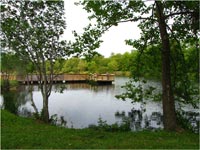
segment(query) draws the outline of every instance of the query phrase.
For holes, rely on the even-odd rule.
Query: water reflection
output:
[[[127,119],[130,121],[130,127],[132,131],[139,131],[145,129],[152,129],[150,130],[156,129],[163,128],[162,118],[163,116],[161,112],[151,112],[150,114],[145,112],[145,109],[140,109],[132,108],[131,111],[129,111],[127,115],[126,115],[124,111],[120,112],[117,111],[115,114],[115,116],[116,118]],[[142,106],[144,107],[148,107],[148,105],[146,106]]]
[[[19,114],[19,107],[22,105],[26,104],[29,99],[29,98],[25,97],[28,95],[28,91],[24,90],[24,88],[25,87],[21,86],[20,87],[14,90],[12,90],[8,92],[2,92],[1,95],[2,93],[1,102],[2,100],[1,104],[1,108],[5,109],[9,111],[14,114]]]
[[[115,85],[114,84],[108,85],[92,85],[85,83],[71,83],[67,84],[54,84],[52,88],[53,93],[54,92],[63,93],[64,90],[80,90],[85,89],[92,90],[94,92],[99,92],[103,91],[110,92],[112,89],[112,91],[115,89]],[[39,86],[35,85],[30,85],[30,86],[32,89],[32,91],[40,91]],[[23,87],[23,90],[28,90],[29,86],[20,86],[22,90]]]
[[[17,96],[17,93],[13,92],[8,92],[10,93],[5,93],[3,94],[4,100],[2,108],[3,108],[9,111],[14,114],[17,114],[18,113],[18,109],[19,105],[18,106],[15,100]]]
[[[132,104],[130,100],[124,101],[119,100],[115,98],[115,95],[122,93],[123,89],[120,88],[129,79],[122,77],[120,78],[116,78],[115,83],[111,85],[92,86],[88,84],[84,83],[64,84],[55,84],[52,89],[52,93],[49,99],[49,112],[52,119],[58,123],[68,127],[79,128],[83,128],[87,127],[91,124],[97,125],[99,117],[103,119],[101,120],[106,120],[108,124],[121,123],[124,118],[130,120],[131,125],[131,129],[136,131],[144,129],[152,129],[163,128],[163,124],[162,107],[161,102],[151,102],[149,101],[144,105],[140,103],[134,103]],[[30,116],[34,113],[36,114],[40,112],[42,108],[42,96],[39,87],[36,85],[32,86],[20,86],[16,91],[12,91],[9,93],[2,93],[3,99],[2,108],[8,110],[13,113],[23,116]],[[191,121],[197,119],[199,120],[199,115],[195,116],[197,117],[191,116],[195,118],[191,119]],[[190,117],[190,114],[185,115]]]

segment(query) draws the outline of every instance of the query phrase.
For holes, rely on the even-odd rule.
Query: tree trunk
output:
[[[49,122],[49,117],[48,102],[48,97],[49,99],[48,92],[48,88],[47,83],[48,85],[46,72],[45,63],[43,63],[43,84],[42,82],[43,86],[42,84],[43,88],[43,93],[42,91],[43,98],[43,121],[47,123]]]
[[[156,8],[159,26],[160,33],[162,44],[162,54],[161,52],[162,58],[162,101],[163,105],[164,127],[165,130],[169,130],[171,131],[176,130],[177,126],[176,116],[175,109],[175,103],[171,85],[170,62],[170,48],[169,37],[167,31],[167,27],[165,21],[165,17],[163,13],[163,7],[161,1],[156,1]]]
[[[48,102],[48,97],[49,99],[48,92],[48,88],[47,83],[48,85],[47,81],[46,72],[45,64],[43,64],[42,68],[43,72],[41,72],[41,81],[40,79],[41,83],[40,82],[41,86],[41,90],[43,98],[43,103],[42,116],[42,120],[47,123],[49,122],[49,117]]]
[[[43,100],[43,105],[42,116],[42,120],[47,123],[49,122],[49,116],[48,103],[48,95],[47,97],[46,92],[44,92],[43,94],[42,92]]]

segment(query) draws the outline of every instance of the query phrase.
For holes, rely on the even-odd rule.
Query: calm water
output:
[[[124,101],[116,99],[114,96],[123,92],[121,86],[125,84],[129,79],[124,77],[116,77],[115,82],[111,85],[93,86],[83,83],[64,84],[60,85],[54,85],[53,90],[49,99],[49,110],[50,116],[57,114],[57,118],[63,117],[67,122],[66,126],[76,128],[83,128],[87,127],[92,124],[97,125],[99,118],[106,120],[108,124],[112,124],[117,122],[121,124],[123,117],[128,117],[131,121],[131,126],[132,130],[140,130],[143,128],[163,128],[162,119],[162,104],[159,102],[147,102],[145,106],[140,103],[131,103],[131,100]],[[0,104],[2,108],[7,109],[14,113],[18,114],[22,116],[29,116],[35,111],[36,107],[40,113],[42,106],[42,96],[39,90],[38,86],[34,85],[32,95],[28,91],[28,86],[20,86],[16,92],[2,94]],[[150,83],[160,87],[160,83],[155,82]],[[193,109],[187,107],[187,112]],[[33,97],[33,100],[30,98]]]

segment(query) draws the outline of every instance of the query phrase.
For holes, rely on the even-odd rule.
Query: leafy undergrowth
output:
[[[149,131],[135,132],[109,132],[90,129],[69,129],[48,125],[36,120],[25,118],[19,117],[12,114],[4,110],[1,110],[1,149],[22,149],[26,148],[43,149],[66,149],[95,148],[102,149],[107,148],[118,149],[122,148],[139,149],[151,149],[149,148],[157,149],[155,148],[164,149],[170,148],[177,149],[199,149],[199,138],[198,134],[187,132],[183,132],[179,133],[171,132],[160,131],[154,132]]]

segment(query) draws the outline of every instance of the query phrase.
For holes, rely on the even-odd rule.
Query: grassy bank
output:
[[[42,149],[46,148],[48,149],[53,148],[66,149],[77,148],[75,149],[86,148],[114,148],[112,149],[128,148],[132,149],[137,148],[144,149],[151,148],[156,149],[154,148],[164,149],[168,148],[179,149],[199,149],[199,138],[198,134],[194,134],[189,132],[176,133],[172,133],[163,131],[152,132],[148,131],[144,131],[135,133],[131,132],[113,132],[97,131],[90,129],[69,129],[48,125],[36,120],[29,119],[16,116],[2,109],[1,114],[1,148],[4,149],[9,148],[16,149],[29,148]]]

